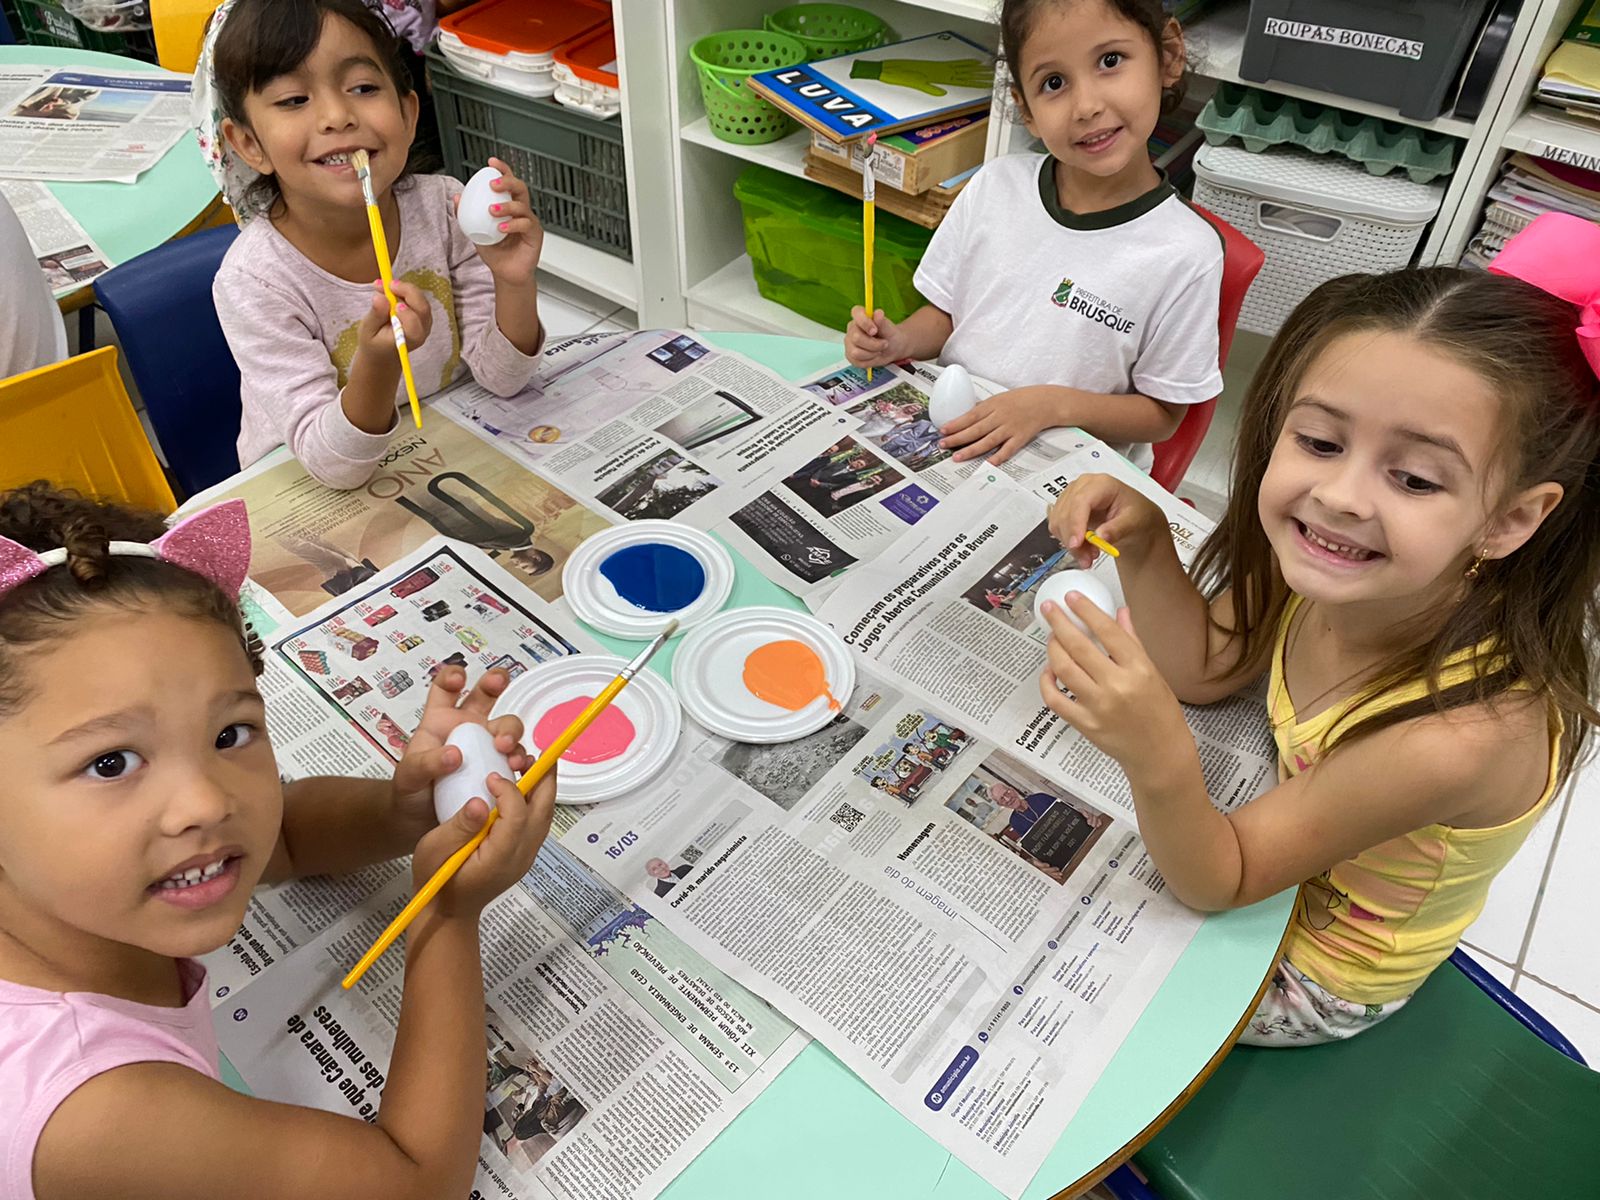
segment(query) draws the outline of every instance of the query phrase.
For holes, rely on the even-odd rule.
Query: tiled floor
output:
[[[1600,758],[1580,771],[1568,795],[1558,797],[1517,855],[1492,886],[1485,910],[1463,939],[1469,953],[1561,1030],[1596,1068],[1600,1068],[1600,953],[1591,911],[1595,902],[1589,891],[1600,872]],[[1226,388],[1206,440],[1178,491],[1203,511],[1217,515],[1227,493],[1232,446],[1243,390],[1266,348],[1267,339],[1242,332],[1236,337],[1225,376]]]

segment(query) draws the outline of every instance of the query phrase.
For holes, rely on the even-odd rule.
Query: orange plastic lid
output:
[[[619,79],[615,69],[617,56],[614,25],[609,23],[560,48],[554,58],[581,78],[613,88],[619,87]]]
[[[467,46],[497,54],[545,54],[611,20],[610,6],[597,0],[482,0],[439,21],[440,30],[454,33]]]

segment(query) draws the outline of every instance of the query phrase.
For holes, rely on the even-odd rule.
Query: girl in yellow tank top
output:
[[[1300,898],[1280,964],[1244,1039],[1267,1044],[1306,1044],[1351,1036],[1400,1008],[1481,912],[1489,887],[1570,774],[1597,714],[1589,655],[1600,570],[1600,225],[1549,213],[1508,244],[1488,274],[1439,268],[1335,279],[1314,291],[1280,330],[1245,398],[1228,511],[1187,574],[1160,509],[1136,489],[1106,475],[1080,477],[1057,500],[1050,527],[1085,567],[1096,554],[1083,535],[1092,528],[1121,548],[1117,569],[1129,605],[1112,621],[1078,596],[1067,602],[1092,637],[1054,610],[1044,701],[1125,768],[1148,851],[1178,898],[1202,910],[1243,906],[1297,884]],[[1279,785],[1227,814],[1212,806],[1180,702],[1206,704],[1255,685],[1264,674],[1280,765]]]

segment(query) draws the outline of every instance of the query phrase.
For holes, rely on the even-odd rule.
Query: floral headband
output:
[[[1518,278],[1579,307],[1580,311],[1576,332],[1582,352],[1600,380],[1600,225],[1569,213],[1547,212],[1535,218],[1525,229],[1510,239],[1488,267],[1489,272]]]
[[[150,543],[110,541],[107,552],[113,556],[144,557],[167,562],[193,572],[211,581],[232,599],[237,600],[246,577],[251,553],[251,542],[246,503],[238,498],[207,508],[187,518]],[[11,589],[67,561],[68,551],[60,547],[40,554],[8,538],[0,537],[0,598]]]
[[[235,0],[226,0],[213,13],[209,21],[192,81],[191,96],[191,124],[201,151],[221,193],[234,212],[237,222],[242,226],[262,211],[262,205],[249,202],[252,187],[262,176],[239,157],[226,142],[221,129],[224,116],[216,86],[214,71],[215,46],[220,32],[235,4]]]

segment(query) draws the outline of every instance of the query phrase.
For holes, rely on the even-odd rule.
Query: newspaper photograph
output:
[[[17,215],[54,296],[58,299],[90,284],[115,264],[93,240],[60,201],[41,183],[0,178],[0,194]]]
[[[914,530],[841,583],[817,610],[850,648],[925,694],[957,718],[1054,777],[1073,779],[1100,808],[1134,822],[1133,797],[1122,768],[1043,704],[1038,688],[1049,636],[1032,611],[1038,585],[1051,574],[1077,565],[1047,530],[1049,501],[1079,474],[1098,470],[1117,474],[1164,508],[1182,560],[1189,563],[1211,525],[1203,515],[1165,492],[1103,444],[1082,438],[1077,448],[1025,486],[994,467],[977,474]],[[1241,695],[1206,707],[1185,706],[1212,800],[1225,811],[1252,798],[1275,779],[1276,755],[1261,699]],[[1093,568],[1120,606],[1122,595],[1114,564],[1102,556]]]
[[[810,1041],[763,1001],[724,975],[557,843],[574,822],[574,809],[559,808],[550,838],[527,877],[483,913],[487,1052],[484,1134],[476,1192],[484,1197],[652,1198]],[[377,1111],[399,1008],[403,956],[387,955],[347,994],[338,985],[343,973],[410,896],[409,864],[398,859],[340,879],[304,879],[258,890],[234,939],[206,959],[222,1049],[257,1094],[373,1120]],[[262,688],[280,769],[289,778],[334,771],[384,778],[394,767],[376,718],[333,698],[338,685],[304,664],[318,652],[348,658],[364,671],[411,669],[424,676],[438,656],[424,645],[396,650],[405,637],[358,661],[334,631],[357,628],[392,601],[417,601],[396,623],[438,602],[481,603],[484,643],[467,661],[472,673],[496,664],[536,630],[568,654],[593,647],[578,629],[479,551],[437,537],[371,580],[368,589],[332,601],[300,623],[252,589],[251,624],[273,641]],[[409,655],[406,668],[393,667],[392,653]]]
[[[46,67],[12,68],[0,75],[0,176],[36,180],[134,182],[189,132],[190,76],[158,70],[120,74]]]
[[[867,667],[843,712],[821,731],[795,742],[764,745],[729,743],[688,722],[670,768],[646,793],[584,810],[562,844],[708,960],[807,1029],[886,1100],[1009,1197],[1021,1194],[1199,925],[1202,917],[1169,896],[1132,826],[1115,820],[1074,783],[1049,776],[981,737],[969,723],[917,698]]]
[[[579,542],[613,523],[464,428],[431,409],[421,431],[403,422],[373,476],[358,489],[334,492],[313,480],[298,462],[281,451],[189,502],[188,508],[239,497],[248,503],[254,537],[250,575],[295,614],[302,615],[364,583],[435,536],[449,537],[483,550],[546,601],[561,596],[561,569]]]
[[[793,384],[736,353],[717,349],[684,331],[654,330],[576,338],[548,350],[535,383],[518,396],[500,399],[474,384],[463,384],[435,400],[435,407],[459,419],[566,492],[621,519],[672,519],[718,534],[772,580],[803,598],[820,599],[853,564],[871,558],[900,537],[976,468],[952,462],[927,416],[929,394],[940,369],[930,365],[878,369],[869,384],[864,373],[843,363],[804,385]],[[1049,464],[1065,449],[1057,430],[1028,448],[1003,469],[1022,478]],[[997,389],[979,384],[980,397]]]

